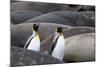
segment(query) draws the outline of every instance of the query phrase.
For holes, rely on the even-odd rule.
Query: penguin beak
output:
[[[63,29],[63,32],[67,31],[65,30],[67,29]]]
[[[39,30],[40,23],[38,23],[38,28]]]
[[[40,25],[40,23],[38,23],[38,28]]]

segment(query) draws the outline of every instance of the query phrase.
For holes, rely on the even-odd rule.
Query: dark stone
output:
[[[25,66],[38,65],[51,64],[55,64],[64,63],[64,62],[52,57],[52,56],[45,54],[39,53],[41,52],[32,51],[25,49],[17,47],[11,47],[11,65],[12,67],[17,66]]]

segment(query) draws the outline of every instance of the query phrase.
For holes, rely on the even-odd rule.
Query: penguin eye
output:
[[[35,24],[34,23],[33,28],[38,27],[38,26],[39,25]]]

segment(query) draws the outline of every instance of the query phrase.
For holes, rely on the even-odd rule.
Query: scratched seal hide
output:
[[[38,65],[51,64],[53,64],[64,63],[64,62],[52,57],[52,56],[41,53],[40,52],[32,51],[26,49],[24,50],[23,48],[17,47],[11,47],[11,58],[10,56],[11,60],[11,67],[21,66],[25,66]]]
[[[85,33],[94,32],[94,28],[88,27],[73,27],[65,25],[50,23],[40,23],[39,29],[41,44],[41,52],[43,52],[43,53],[47,51],[48,51],[48,48],[49,50],[51,43],[52,45],[52,41],[54,36],[55,28],[59,26],[64,27],[65,32],[64,30],[64,36],[66,37],[70,37],[71,36],[80,34]],[[11,46],[25,47],[24,46],[27,40],[32,34],[32,25],[35,23],[23,23],[21,24],[15,25],[11,27]]]
[[[42,15],[42,13],[38,11],[33,11],[29,10],[31,11],[25,10],[18,10],[20,11],[17,10],[13,12],[11,12],[11,22],[13,22],[13,24],[17,24],[22,23],[32,18]]]
[[[70,12],[72,8],[72,11],[76,11],[80,10],[83,6],[84,5],[78,5],[74,4],[76,5],[68,4],[69,5],[64,4],[60,6],[62,6],[63,7],[59,10],[67,11],[70,10]],[[68,9],[68,7],[69,7],[69,8]]]
[[[95,61],[95,34],[93,33],[83,33],[85,34],[76,35],[71,37],[65,38],[65,44],[66,42],[65,50],[65,54],[64,61],[69,62],[84,62],[91,61]]]
[[[91,6],[93,5],[89,6],[85,5],[81,7],[78,11],[95,11],[95,6]]]
[[[90,17],[95,17],[95,12],[93,11],[81,11],[80,13],[87,16],[87,17],[92,18]]]
[[[94,24],[96,23],[92,23],[90,18],[85,15],[82,14],[78,12],[72,11],[57,11],[53,12],[45,14],[42,15],[31,19],[25,22],[26,23],[38,22],[42,22],[55,23],[68,25],[73,26],[85,26],[94,27]]]

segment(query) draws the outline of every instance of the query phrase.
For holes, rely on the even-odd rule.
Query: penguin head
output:
[[[63,32],[63,28],[61,27],[57,27],[57,33],[62,33]]]
[[[33,30],[37,32],[38,30],[39,24],[33,24]]]

